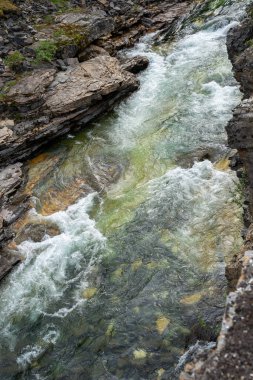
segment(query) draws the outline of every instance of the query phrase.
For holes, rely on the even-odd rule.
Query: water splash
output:
[[[43,314],[57,317],[63,317],[84,301],[80,297],[80,292],[88,285],[87,277],[105,245],[106,239],[95,227],[95,221],[91,219],[88,214],[93,205],[97,194],[93,193],[82,199],[64,211],[58,212],[44,218],[33,211],[33,220],[52,223],[59,228],[61,234],[51,237],[47,237],[41,242],[26,241],[17,248],[25,259],[12,276],[10,281],[3,287],[0,297],[0,314],[2,337],[1,343],[8,342],[14,345],[17,338],[16,322],[21,320],[25,323],[33,323]]]

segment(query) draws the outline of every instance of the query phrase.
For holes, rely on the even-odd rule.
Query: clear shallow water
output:
[[[1,347],[1,379],[175,379],[174,368],[187,346],[199,339],[215,338],[223,308],[226,287],[224,264],[240,247],[241,212],[234,200],[235,176],[227,167],[228,152],[224,128],[231,115],[231,110],[240,100],[240,93],[232,75],[226,52],[225,37],[229,27],[223,19],[220,29],[215,23],[179,40],[172,45],[153,46],[149,37],[127,55],[144,54],[150,58],[150,67],[140,76],[141,84],[140,90],[118,106],[116,110],[76,136],[70,136],[31,162],[27,191],[34,196],[35,209],[25,218],[16,241],[25,260],[1,286],[0,303]]]

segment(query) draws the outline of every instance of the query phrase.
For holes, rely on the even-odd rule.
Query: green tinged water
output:
[[[0,367],[1,379],[83,379],[87,380],[118,379],[136,380],[145,379],[176,379],[175,366],[187,347],[199,340],[214,340],[218,331],[226,293],[225,264],[240,248],[241,210],[236,201],[236,177],[228,168],[225,126],[241,96],[232,74],[226,51],[225,39],[232,17],[225,14],[191,33],[171,44],[152,45],[152,36],[146,38],[127,55],[143,54],[149,57],[151,66],[140,76],[141,84],[139,91],[123,102],[111,113],[76,135],[62,140],[31,162],[26,192],[33,194],[35,209],[26,218],[16,239],[18,250],[24,255],[24,261],[1,286],[0,303],[1,336]]]

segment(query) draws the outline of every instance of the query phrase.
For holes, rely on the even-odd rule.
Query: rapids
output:
[[[115,110],[75,135],[70,135],[47,149],[47,151],[30,162],[29,180],[25,191],[33,196],[34,208],[26,217],[19,229],[16,240],[17,248],[24,258],[22,264],[1,284],[0,301],[0,380],[36,379],[43,380],[83,379],[88,380],[117,379],[135,380],[146,379],[176,379],[175,368],[187,348],[198,340],[210,341],[216,339],[223,310],[226,293],[225,265],[241,246],[242,211],[240,205],[236,175],[228,168],[228,158],[231,153],[226,144],[225,127],[241,97],[238,86],[233,77],[226,50],[226,33],[236,22],[247,1],[227,1],[228,7],[191,22],[174,42],[153,43],[153,35],[147,36],[134,48],[123,53],[129,56],[143,54],[150,59],[150,67],[140,75],[141,88],[126,100],[120,103]],[[40,227],[40,238],[35,234]]]

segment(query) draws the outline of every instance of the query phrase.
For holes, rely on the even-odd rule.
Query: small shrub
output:
[[[52,62],[53,58],[54,59],[57,49],[56,43],[54,41],[48,40],[50,41],[40,41],[39,45],[35,50],[36,55],[35,62],[37,64],[43,62]]]
[[[5,65],[6,65],[13,69],[16,66],[24,62],[25,58],[22,53],[18,52],[20,51],[15,51],[4,59],[4,61]]]
[[[68,0],[51,0],[51,2],[55,5],[60,8],[67,8],[68,4]]]
[[[54,31],[54,37],[58,39],[59,39],[58,44],[59,45],[66,45],[73,44],[73,43],[79,46],[84,42],[86,42],[87,38],[86,33],[85,35],[85,30],[81,30],[79,26],[71,25],[64,25]]]
[[[235,184],[234,190],[231,191],[232,198],[233,202],[239,206],[241,208],[243,207],[245,200],[245,194],[248,182],[247,176],[246,173],[243,173],[241,177],[240,179],[239,177],[239,181],[234,181],[234,186]]]
[[[16,12],[18,9],[18,7],[10,1],[8,0],[0,0],[0,16],[3,16],[4,14],[4,12]]]
[[[253,39],[250,39],[246,41],[245,44],[247,47],[253,47]]]
[[[13,80],[11,81],[10,81],[6,83],[5,83],[4,87],[1,88],[0,95],[0,102],[5,102],[7,94],[11,87],[13,87],[15,84],[16,86],[17,80]]]

